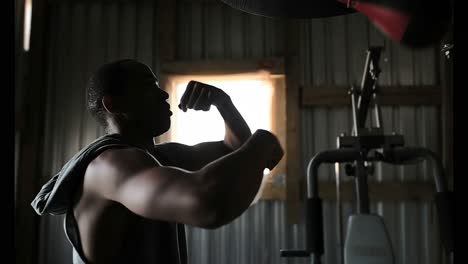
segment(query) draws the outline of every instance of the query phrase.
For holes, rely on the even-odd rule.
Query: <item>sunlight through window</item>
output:
[[[178,108],[181,98],[186,90],[186,87],[190,80],[193,80],[205,83],[218,87],[228,94],[236,107],[247,123],[250,128],[252,133],[259,129],[264,129],[272,132],[278,125],[278,116],[274,116],[273,113],[279,113],[277,108],[282,109],[283,105],[274,105],[276,99],[277,93],[273,78],[263,73],[254,73],[252,74],[222,75],[206,76],[197,75],[193,76],[173,76],[168,82],[167,88],[170,95],[169,100],[173,114],[171,118],[171,128],[161,141],[177,142],[187,145],[194,145],[202,142],[219,141],[224,140],[225,130],[225,126],[224,121],[218,110],[213,105],[209,111],[201,111],[189,110],[184,112]],[[270,170],[266,169],[262,172],[264,176],[258,192],[251,204],[255,204],[261,197],[264,189],[272,175]],[[274,123],[272,117],[276,118]]]
[[[236,107],[248,124],[252,132],[258,129],[262,129],[271,130],[271,109],[272,87],[269,82],[261,80],[234,80],[232,81],[213,81],[208,83],[221,89],[228,94]],[[223,139],[225,130],[224,121],[214,106],[208,111],[201,111],[189,110],[185,113],[178,109],[177,106],[185,90],[188,82],[180,82],[176,88],[176,104],[172,103],[172,112],[177,111],[176,118],[172,120],[175,129],[173,141],[188,145],[193,145],[201,142],[212,141],[218,141]]]

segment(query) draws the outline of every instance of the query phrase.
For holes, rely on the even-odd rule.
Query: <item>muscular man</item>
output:
[[[192,146],[175,143],[154,144],[154,138],[166,132],[170,127],[171,112],[166,101],[169,95],[159,87],[158,80],[149,67],[134,60],[121,60],[101,66],[92,77],[88,90],[88,109],[105,126],[107,134],[93,142],[74,156],[41,190],[32,204],[38,214],[65,214],[65,232],[74,249],[74,263],[132,263],[185,264],[187,260],[184,231],[184,225],[213,229],[229,223],[242,214],[249,206],[258,191],[265,167],[271,169],[282,159],[283,151],[276,137],[266,130],[258,130],[252,135],[248,126],[233,104],[228,95],[218,88],[191,80],[178,106],[184,113],[188,109],[207,111],[212,105],[217,108],[225,122],[225,140],[214,142],[205,142]]]

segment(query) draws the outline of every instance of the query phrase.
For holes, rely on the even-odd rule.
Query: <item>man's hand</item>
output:
[[[234,105],[229,95],[222,90],[214,86],[195,81],[190,81],[180,101],[179,108],[185,112],[189,109],[208,111],[213,104],[216,107],[224,121],[225,127],[225,133],[223,142],[203,142],[192,147],[187,147],[185,153],[190,153],[190,160],[194,160],[194,156],[199,157],[199,159],[190,164],[185,164],[190,168],[200,168],[212,161],[226,155],[242,146],[252,134],[248,125]],[[179,150],[176,159],[180,159],[183,151]]]
[[[214,86],[191,80],[187,86],[187,88],[182,97],[179,106],[180,109],[185,112],[189,109],[199,110],[206,111],[210,110],[211,105],[219,106],[230,99],[226,93],[220,89]]]

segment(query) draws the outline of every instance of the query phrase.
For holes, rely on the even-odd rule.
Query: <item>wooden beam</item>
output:
[[[269,200],[282,201],[286,200],[286,194],[284,186],[276,186],[271,182],[267,182],[261,195],[261,199],[264,200]]]
[[[382,201],[431,201],[434,199],[435,187],[433,183],[421,183],[413,182],[409,183],[389,182],[375,182],[368,184],[369,188],[369,198],[371,202]],[[319,184],[319,194],[322,200],[336,200],[336,184],[333,182],[324,182]],[[354,182],[341,182],[341,201],[355,201],[354,192]]]
[[[277,137],[283,149],[286,150],[288,145],[287,138],[287,129],[286,106],[286,83],[284,75],[280,78],[275,78],[271,81],[274,88],[272,95],[272,106],[274,106],[270,114],[271,122],[271,130]],[[269,174],[267,179],[263,183],[262,191],[260,199],[265,200],[280,200],[284,201],[286,196],[286,186],[285,181],[286,169],[289,159],[285,151],[283,158]]]
[[[384,86],[379,87],[378,102],[381,105],[441,105],[442,101],[442,88],[435,86]],[[341,86],[330,86],[328,87],[321,86],[317,87],[303,87],[301,93],[301,103],[303,107],[318,106],[340,106],[351,105],[351,98],[348,93],[349,87]]]
[[[284,59],[280,58],[264,58],[266,59],[250,60],[213,60],[191,61],[180,61],[166,62],[161,65],[161,73],[169,75],[207,75],[230,74],[234,74],[251,73],[261,71],[266,71],[271,74],[276,75],[276,74],[280,75],[284,74]]]
[[[297,224],[303,221],[304,217],[301,215],[300,200],[299,176],[301,175],[301,131],[301,114],[299,102],[300,95],[299,84],[299,79],[298,72],[300,72],[298,56],[297,52],[299,49],[299,22],[296,20],[287,20],[285,24],[285,51],[286,59],[285,63],[286,79],[286,106],[287,128],[287,144],[286,153],[288,160],[286,167],[286,220],[288,224]]]

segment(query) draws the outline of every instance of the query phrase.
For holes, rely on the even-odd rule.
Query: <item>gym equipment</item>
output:
[[[391,264],[395,263],[391,242],[383,220],[379,215],[370,212],[367,180],[367,176],[372,173],[372,162],[384,162],[396,165],[414,164],[427,160],[432,166],[436,190],[435,199],[442,241],[446,254],[453,260],[453,221],[452,194],[447,187],[442,164],[437,155],[427,148],[404,146],[404,136],[396,134],[386,135],[383,132],[381,113],[377,98],[378,92],[377,82],[380,71],[378,63],[382,47],[370,47],[367,52],[365,67],[360,88],[351,87],[350,91],[353,116],[353,128],[351,136],[342,135],[337,138],[337,149],[328,150],[317,153],[309,162],[307,170],[306,230],[306,250],[281,250],[281,257],[308,257],[312,255],[314,264],[319,264],[324,251],[323,238],[323,230],[322,201],[319,196],[318,169],[322,163],[344,163],[347,176],[354,176],[357,212],[348,218],[348,227],[343,250],[344,264]],[[365,127],[369,109],[372,104],[376,127]],[[340,209],[340,174],[337,170],[336,179],[338,204]],[[339,222],[341,218],[339,210]]]
[[[232,7],[252,14],[270,17],[297,18],[297,19],[314,18],[320,18],[345,15],[357,12],[364,14],[380,31],[392,40],[412,48],[423,48],[435,43],[442,39],[448,28],[450,22],[452,2],[448,1],[426,0],[220,0]]]
[[[369,19],[378,29],[392,40],[413,48],[424,48],[441,40],[448,29],[451,15],[451,1],[423,0],[337,0],[367,16]]]

